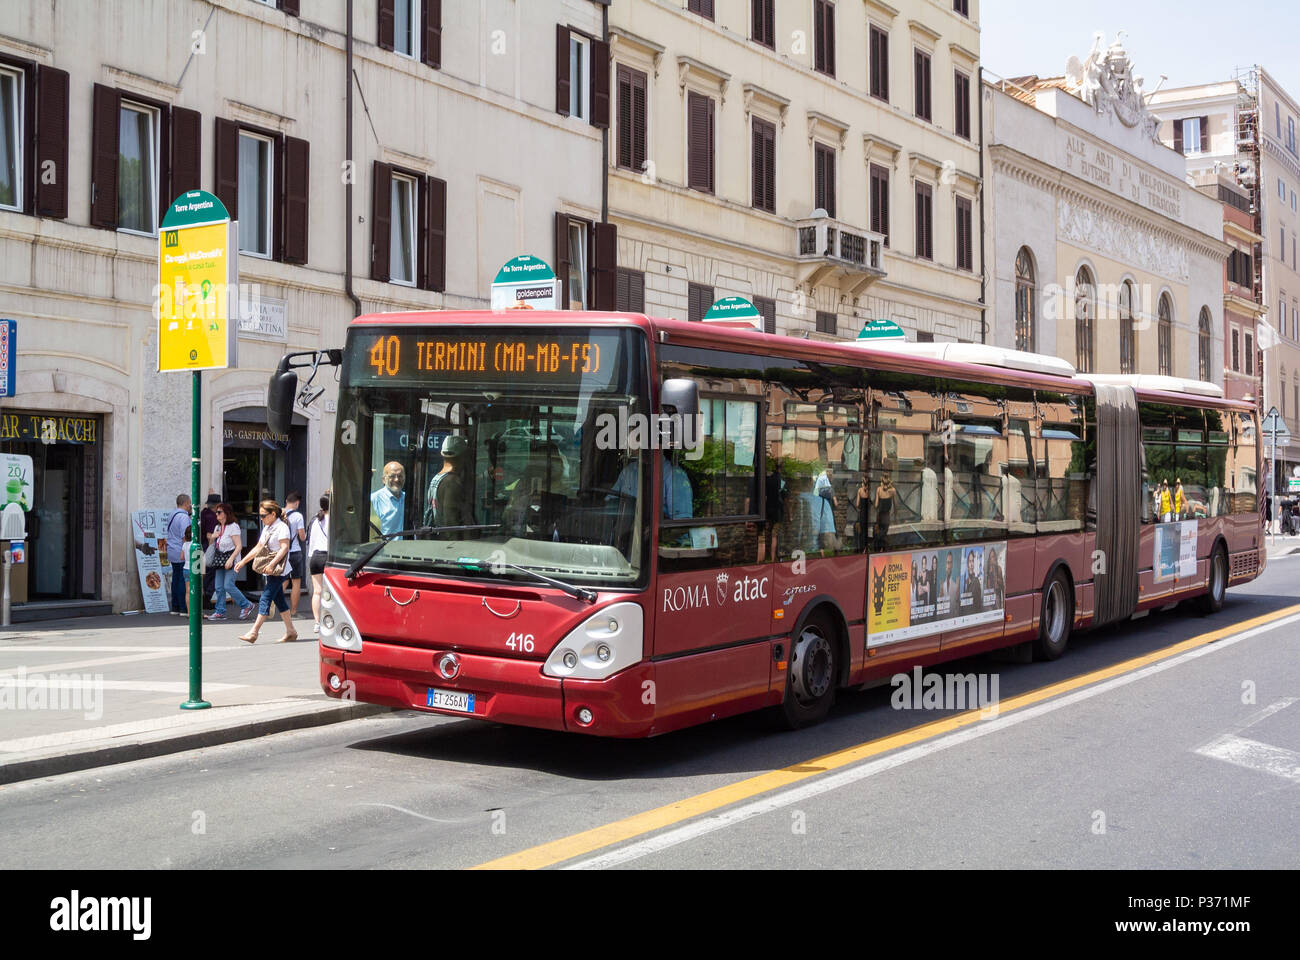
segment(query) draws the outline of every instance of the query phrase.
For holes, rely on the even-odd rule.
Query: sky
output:
[[[1062,76],[1069,55],[1086,58],[1095,31],[1103,31],[1108,46],[1120,29],[1135,72],[1144,78],[1144,90],[1151,92],[1166,74],[1165,88],[1231,79],[1237,69],[1260,63],[1295,99],[1300,99],[1300,3],[1295,0],[1088,0],[1079,3],[1051,0],[980,0],[981,62],[985,69],[1003,78],[1030,74]]]

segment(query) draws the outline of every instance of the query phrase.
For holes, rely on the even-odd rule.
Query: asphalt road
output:
[[[890,687],[842,695],[829,721],[808,731],[777,733],[766,715],[745,716],[645,742],[603,741],[462,720],[395,714],[0,788],[0,868],[470,867],[517,854],[507,865],[649,868],[1010,867],[1245,868],[1300,864],[1300,616],[1243,631],[1235,626],[1300,603],[1300,557],[1273,561],[1260,581],[1231,591],[1223,612],[1207,619],[1178,610],[1073,640],[1068,655],[1053,664],[1019,664],[980,656],[945,666],[945,672],[997,676],[1001,710],[997,717],[957,724],[952,713],[892,708]],[[1119,665],[1212,631],[1221,638],[1141,668]],[[1109,667],[1111,676],[1077,680]]]

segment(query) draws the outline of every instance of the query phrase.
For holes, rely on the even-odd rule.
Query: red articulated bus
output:
[[[839,688],[882,682],[892,674],[997,648],[1030,643],[1040,659],[1061,656],[1073,631],[1122,621],[1190,599],[1206,613],[1220,609],[1228,586],[1255,578],[1263,566],[1257,412],[1210,384],[1164,377],[1085,377],[1059,359],[977,345],[822,343],[720,325],[601,313],[432,312],[362,316],[351,324],[342,360],[329,553],[320,630],[321,680],[326,693],[403,708],[613,737],[649,736],[762,707],[776,707],[795,728],[825,717]]]

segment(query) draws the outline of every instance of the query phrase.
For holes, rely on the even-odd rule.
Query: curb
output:
[[[0,786],[99,767],[158,757],[199,748],[231,743],[277,733],[328,725],[392,711],[389,706],[355,703],[345,705],[332,701],[304,701],[308,709],[298,709],[286,714],[243,721],[175,734],[151,735],[147,732],[125,742],[117,737],[92,741],[84,748],[62,753],[31,751],[26,755],[16,754],[13,760],[0,759]]]

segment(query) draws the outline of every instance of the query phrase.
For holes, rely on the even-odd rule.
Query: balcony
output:
[[[811,288],[824,283],[836,283],[842,294],[851,298],[856,297],[872,283],[886,275],[883,258],[884,237],[876,233],[862,231],[825,216],[796,220],[798,282]]]

